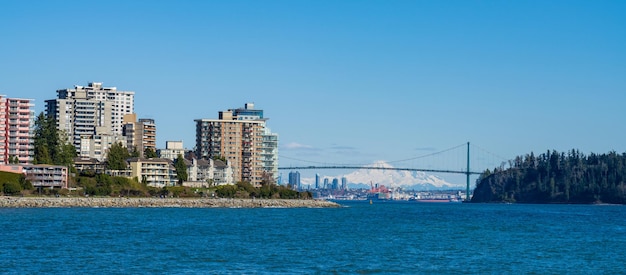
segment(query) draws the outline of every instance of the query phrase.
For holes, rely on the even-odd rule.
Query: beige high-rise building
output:
[[[264,174],[267,170],[263,160],[264,144],[263,138],[266,133],[266,119],[263,118],[262,110],[254,110],[252,104],[246,104],[246,108],[219,112],[219,119],[196,119],[196,154],[198,158],[210,159],[214,157],[224,157],[232,167],[234,182],[246,181],[256,186],[260,185]]]
[[[156,125],[153,119],[147,119],[145,118],[137,120],[135,113],[131,114],[128,114],[123,117],[123,134],[126,138],[126,143],[125,145],[131,152],[136,149],[140,154],[143,158],[145,149],[152,149],[156,154]]]
[[[123,115],[134,113],[134,91],[119,91],[114,87],[103,87],[102,83],[94,82],[85,87],[76,85],[73,89],[57,90],[57,99],[46,100],[46,109],[47,115],[55,118],[57,129],[67,134],[69,140],[76,148],[80,156],[88,156],[102,159],[111,142],[116,142],[122,138]]]

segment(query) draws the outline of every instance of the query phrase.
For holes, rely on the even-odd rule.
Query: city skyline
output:
[[[286,157],[322,162],[347,163],[372,163],[379,160],[391,161],[438,151],[469,141],[507,158],[550,150],[566,151],[575,148],[584,153],[626,152],[626,130],[621,124],[626,113],[622,106],[626,99],[626,66],[625,3],[572,1],[536,2],[467,2],[457,1],[423,2],[342,1],[262,2],[156,2],[151,4],[116,1],[95,4],[72,1],[57,3],[40,2],[35,7],[18,1],[9,1],[0,12],[0,24],[11,27],[0,30],[5,41],[0,45],[0,76],[0,94],[18,98],[33,98],[36,113],[44,111],[45,100],[55,99],[55,91],[93,82],[135,92],[135,112],[139,117],[154,119],[158,127],[157,148],[164,148],[165,141],[182,140],[187,147],[195,144],[194,119],[215,117],[216,111],[252,102],[264,109],[273,132],[280,134],[280,167],[296,162]],[[83,20],[64,19],[87,12],[93,16]]]

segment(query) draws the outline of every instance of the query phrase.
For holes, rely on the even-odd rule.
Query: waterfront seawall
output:
[[[43,208],[66,207],[92,207],[115,208],[149,207],[156,208],[163,207],[194,208],[325,208],[340,207],[340,205],[333,202],[322,200],[300,200],[270,199],[220,199],[198,198],[118,198],[64,197],[13,197],[5,196],[0,198],[0,208]]]

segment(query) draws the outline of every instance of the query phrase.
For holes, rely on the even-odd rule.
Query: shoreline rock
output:
[[[57,208],[80,207],[124,208],[137,208],[141,207],[158,208],[328,208],[341,207],[339,204],[324,200],[307,200],[285,199],[233,199],[193,198],[141,198],[123,197],[119,198],[105,197],[20,197],[0,196],[0,208]]]

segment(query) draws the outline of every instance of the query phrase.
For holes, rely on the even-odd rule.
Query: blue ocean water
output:
[[[613,274],[626,272],[626,207],[607,205],[535,205],[385,202],[370,204],[366,202],[341,202],[345,207],[337,209],[257,209],[93,208],[0,209],[0,273],[17,274],[49,273],[148,274],[158,273],[175,274],[187,273],[224,274],[448,274],[474,273],[507,274]]]

